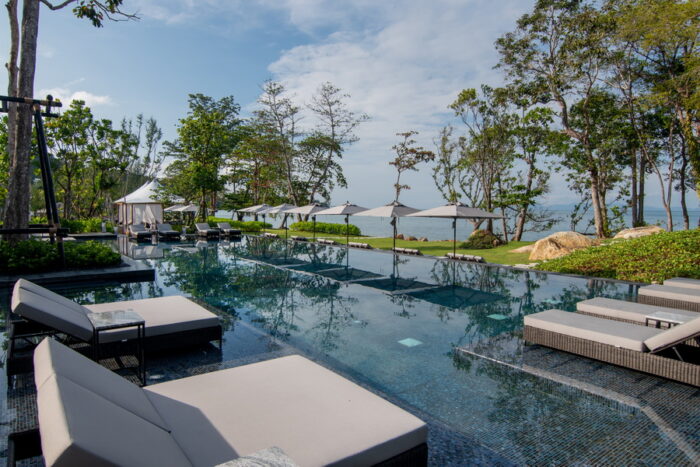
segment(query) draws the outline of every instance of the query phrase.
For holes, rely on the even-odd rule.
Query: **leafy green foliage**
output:
[[[677,276],[700,279],[700,229],[691,231],[669,232],[633,239],[616,241],[601,246],[575,251],[567,256],[542,263],[536,268],[540,270],[644,282],[660,281]]]
[[[459,248],[472,249],[490,249],[501,244],[501,240],[492,233],[486,230],[475,230],[470,236],[467,241],[463,242],[459,245]]]
[[[360,228],[352,224],[347,224],[347,229],[345,224],[327,223],[317,222],[315,226],[315,231],[319,233],[324,233],[341,235],[345,235],[347,234],[355,236],[360,236],[361,234]],[[314,226],[313,222],[297,222],[291,225],[290,229],[299,231],[310,232],[314,232]]]
[[[41,273],[61,270],[60,258],[55,244],[33,239],[13,243],[0,242],[0,269],[10,274],[35,273]],[[107,245],[93,241],[87,242],[64,242],[64,249],[67,269],[80,269],[112,266],[120,264],[121,256]]]
[[[102,230],[101,224],[104,221],[100,218],[91,218],[87,219],[81,219],[75,220],[61,219],[60,222],[62,228],[68,228],[70,233],[74,234],[83,233],[88,233],[101,232]],[[48,223],[46,217],[35,217],[30,221],[33,223],[41,223],[43,224]],[[111,232],[115,225],[111,222],[106,222],[106,231]]]
[[[243,221],[233,220],[226,218],[220,218],[212,216],[207,217],[207,221],[210,225],[213,228],[217,227],[217,222],[227,222],[234,229],[238,229],[242,231],[249,232],[260,232],[263,228],[267,229],[272,228],[271,224],[258,221]]]

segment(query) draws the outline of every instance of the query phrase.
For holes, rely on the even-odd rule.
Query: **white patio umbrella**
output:
[[[177,212],[178,209],[184,206],[180,204],[176,204],[174,205],[164,209],[164,212]]]
[[[274,215],[282,213],[286,215],[288,210],[298,208],[298,206],[286,203],[277,206],[271,207],[265,210],[259,212],[259,214],[267,215],[268,214]],[[284,223],[283,227],[285,228],[285,239],[289,235],[286,228],[287,218],[285,215]]]
[[[391,223],[393,227],[393,247],[396,248],[397,224],[397,218],[407,216],[414,213],[419,212],[419,210],[402,204],[397,201],[395,201],[386,205],[360,212],[361,213],[355,214],[359,216],[380,217],[387,217],[392,218]]]
[[[367,208],[364,208],[351,203],[349,201],[341,205],[336,206],[317,212],[316,215],[345,215],[346,231],[346,244],[349,243],[349,233],[348,222],[349,216],[368,210]]]
[[[461,203],[457,202],[422,211],[407,215],[407,217],[449,218],[453,219],[453,255],[456,254],[456,223],[457,219],[502,219],[503,216],[480,209],[467,206]]]
[[[284,210],[285,214],[311,215],[313,224],[313,239],[315,240],[316,235],[315,231],[316,219],[316,214],[321,211],[322,211],[328,208],[317,203],[313,203],[300,207],[293,208],[285,211]]]
[[[265,221],[265,211],[272,207],[264,203],[262,204],[256,205],[241,209],[237,210],[238,212],[248,214],[261,214],[263,217],[263,233],[265,229],[264,227]]]
[[[173,208],[173,212],[195,212],[195,213],[199,210],[199,206],[198,206],[194,204],[189,204],[189,205],[178,207],[180,208],[174,209]]]

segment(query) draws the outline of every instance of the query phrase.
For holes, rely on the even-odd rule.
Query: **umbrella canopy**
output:
[[[312,215],[316,216],[315,215],[319,212],[327,209],[326,207],[321,205],[317,203],[312,203],[305,206],[300,207],[296,207],[283,211],[287,214]]]
[[[357,214],[360,216],[383,217],[404,217],[414,213],[419,212],[419,210],[411,207],[406,206],[398,202],[395,201],[386,205],[363,211]]]
[[[367,211],[367,209],[348,202],[346,203],[326,209],[320,211],[315,213],[317,215],[343,215],[347,216],[356,214],[360,212]]]
[[[504,217],[481,209],[466,206],[462,203],[456,202],[430,209],[421,211],[408,215],[407,217],[453,218],[453,255],[456,254],[456,219],[500,219]]]
[[[178,209],[174,209],[171,211],[176,212],[196,212],[199,210],[199,206],[193,204],[189,204],[189,205],[179,207]]]
[[[402,204],[397,201],[395,201],[386,205],[360,212],[361,213],[355,214],[359,216],[382,217],[389,217],[393,218],[391,223],[393,227],[393,242],[394,252],[396,247],[397,225],[396,218],[400,217],[404,217],[414,213],[419,212],[419,210]]]
[[[165,212],[177,212],[179,208],[181,208],[184,206],[180,204],[176,204],[174,205],[164,209]]]
[[[461,203],[457,202],[418,212],[408,215],[408,217],[420,217],[443,218],[450,218],[455,219],[459,218],[468,219],[500,219],[504,217],[478,208],[469,207]]]
[[[290,204],[285,203],[280,205],[268,208],[263,211],[258,211],[258,214],[264,214],[268,215],[270,214],[287,213],[288,210],[299,208],[297,206]]]
[[[245,208],[237,210],[239,212],[244,213],[255,214],[262,213],[260,212],[268,209],[272,207],[266,204],[260,204],[258,205],[252,206]]]

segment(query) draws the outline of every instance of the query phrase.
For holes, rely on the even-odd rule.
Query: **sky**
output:
[[[124,0],[124,11],[138,13],[139,21],[107,22],[100,30],[73,16],[69,10],[51,11],[42,6],[40,26],[35,96],[50,94],[66,103],[73,99],[84,99],[98,117],[116,121],[139,114],[157,119],[166,140],[175,138],[177,121],[187,113],[187,94],[200,93],[218,98],[233,94],[246,117],[255,109],[262,83],[269,79],[283,82],[296,102],[303,105],[323,82],[329,81],[350,95],[348,102],[350,109],[371,118],[358,128],[359,141],[347,149],[342,163],[350,187],[333,191],[332,203],[350,201],[369,208],[393,201],[394,168],[387,164],[394,156],[391,147],[399,141],[395,133],[416,130],[419,143],[431,150],[440,127],[454,120],[448,106],[463,88],[502,84],[502,74],[493,68],[498,60],[493,44],[498,37],[514,28],[516,19],[531,8],[533,0]],[[405,204],[425,208],[444,203],[426,166],[401,178],[412,187],[400,198]],[[555,174],[545,204],[563,204],[576,202],[561,176]],[[9,45],[6,27],[0,35],[0,54],[6,62]],[[654,197],[657,187],[651,179],[649,206],[660,206]],[[313,117],[306,116],[301,125],[313,129]],[[690,195],[690,207],[697,207],[697,196]],[[6,76],[3,72],[0,86],[6,87]]]

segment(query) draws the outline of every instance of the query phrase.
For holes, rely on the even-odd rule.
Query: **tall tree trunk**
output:
[[[640,226],[645,225],[644,209],[645,195],[646,166],[646,159],[642,156],[639,162],[639,175],[638,204],[638,218]]]
[[[30,159],[32,128],[32,108],[26,104],[17,107],[17,113],[15,149],[10,155],[10,167],[4,222],[5,228],[22,228],[27,226],[29,221],[30,173]],[[33,98],[34,83],[40,2],[36,0],[24,0],[22,20],[18,93],[20,97]]]
[[[591,200],[593,209],[596,238],[604,238],[606,235],[602,210],[601,207],[601,200],[599,192],[599,184],[598,175],[595,170],[590,170],[590,176],[591,180],[590,184],[591,196]]]
[[[690,224],[689,215],[686,202],[686,195],[687,189],[686,182],[686,178],[688,166],[688,161],[685,144],[682,145],[681,152],[681,166],[679,170],[680,201],[682,212],[684,230],[689,230]]]
[[[638,208],[637,200],[638,196],[637,191],[637,153],[638,152],[634,151],[632,156],[631,173],[631,200],[630,204],[631,208],[632,223],[632,227],[636,227],[639,226],[638,212],[637,208]]]
[[[17,7],[18,0],[8,0],[6,6],[8,13],[10,32],[11,45],[8,60],[6,66],[8,74],[8,96],[13,97],[17,97],[17,89],[18,69],[17,65],[19,49],[20,34]],[[9,105],[7,129],[8,133],[7,150],[8,155],[15,153],[15,149],[17,109],[17,104],[11,102]],[[12,164],[12,158],[9,163]]]

